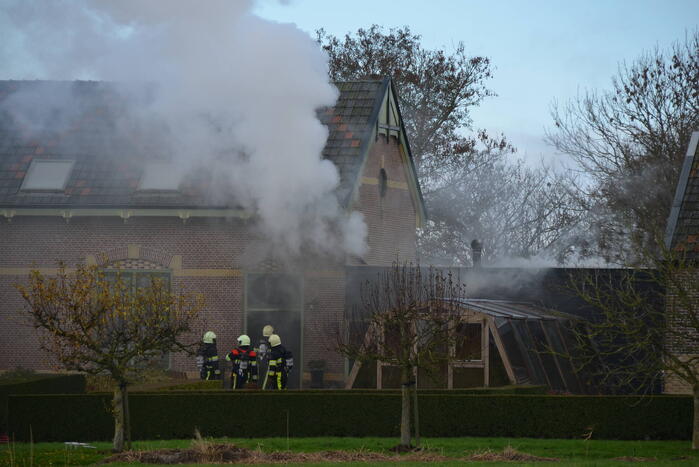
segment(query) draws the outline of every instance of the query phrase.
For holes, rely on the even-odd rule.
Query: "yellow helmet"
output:
[[[216,338],[216,334],[212,331],[208,331],[204,334],[203,338],[203,342],[208,344],[212,344]]]
[[[281,341],[280,337],[276,334],[271,334],[269,337],[269,342],[271,347],[275,347],[276,346],[281,345]]]
[[[271,336],[274,332],[274,329],[272,325],[265,325],[263,328],[263,337],[267,337]]]
[[[248,336],[244,334],[242,335],[240,335],[237,340],[239,345],[242,346],[249,346],[251,341],[250,340],[249,336]]]

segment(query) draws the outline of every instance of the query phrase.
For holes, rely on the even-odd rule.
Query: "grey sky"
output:
[[[431,48],[444,47],[463,41],[470,53],[489,56],[496,69],[490,84],[498,96],[488,100],[473,112],[474,124],[493,132],[503,131],[518,148],[520,154],[537,161],[541,155],[553,158],[553,151],[542,142],[544,127],[550,126],[549,107],[553,99],[564,101],[586,88],[608,88],[620,61],[632,60],[643,52],[657,46],[665,48],[699,26],[699,0],[531,1],[404,0],[400,1],[362,0],[343,1],[325,0],[293,0],[286,2],[263,0],[256,8],[257,14],[276,21],[296,23],[300,28],[311,33],[320,27],[337,36],[375,23],[389,27],[409,26],[413,31],[422,35],[424,45]]]

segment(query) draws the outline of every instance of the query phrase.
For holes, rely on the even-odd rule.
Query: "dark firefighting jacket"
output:
[[[288,375],[294,365],[292,353],[286,349],[281,344],[271,348],[268,364],[268,370],[265,378],[264,389],[280,390],[287,388]]]
[[[221,376],[219,365],[219,358],[216,344],[202,343],[197,353],[203,358],[203,365],[200,371],[200,378],[206,380],[218,380]]]

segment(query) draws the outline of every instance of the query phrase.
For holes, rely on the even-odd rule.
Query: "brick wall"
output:
[[[676,287],[668,287],[666,298],[666,315],[668,327],[665,343],[667,350],[685,361],[692,356],[696,357],[699,352],[699,331],[695,324],[699,316],[699,272],[693,269],[676,273],[675,278],[684,290],[680,294]],[[692,394],[691,384],[668,371],[664,381],[664,392],[670,394]],[[699,378],[699,365],[693,372]]]
[[[0,312],[3,325],[0,329],[0,370],[18,366],[46,370],[51,362],[50,357],[37,351],[39,342],[35,331],[19,322],[21,318],[18,312],[25,305],[12,284],[26,279],[28,268],[54,268],[59,260],[71,265],[85,262],[91,255],[98,263],[110,266],[118,265],[139,269],[142,263],[173,273],[173,288],[204,294],[207,305],[202,314],[202,330],[212,328],[219,336],[219,347],[221,351],[232,348],[243,327],[242,294],[243,282],[239,268],[243,250],[248,238],[247,228],[238,220],[193,219],[185,223],[175,218],[131,218],[127,223],[115,218],[74,218],[68,223],[58,217],[15,217],[11,223],[4,221],[0,223]],[[195,370],[193,359],[184,355],[172,355],[172,369],[190,371]]]
[[[49,274],[59,260],[69,265],[91,261],[108,266],[163,269],[171,272],[173,287],[204,294],[206,301],[200,332],[210,329],[217,333],[219,351],[222,356],[235,345],[235,339],[243,331],[244,272],[248,270],[265,271],[264,252],[251,253],[246,248],[254,239],[249,226],[240,219],[229,220],[190,218],[185,224],[178,218],[149,217],[132,217],[127,222],[115,217],[74,217],[68,222],[58,217],[15,216],[11,222],[0,220],[0,370],[20,366],[37,369],[50,369],[51,357],[38,351],[37,331],[20,323],[23,301],[12,285],[25,279],[30,268],[43,268]],[[396,139],[379,138],[370,151],[354,207],[364,214],[369,230],[369,250],[363,261],[370,265],[390,265],[396,258],[414,260],[416,211],[407,183],[403,157]],[[344,358],[332,352],[338,325],[342,320],[345,303],[345,273],[343,264],[316,264],[304,272],[303,349],[292,349],[299,358],[298,369],[305,371],[309,360],[325,359],[328,363],[327,375],[339,385],[344,373]],[[193,358],[178,353],[170,358],[172,370],[195,371]],[[378,174],[381,168],[387,172],[388,183],[384,197],[379,194]]]
[[[397,139],[392,136],[388,142],[383,136],[379,136],[378,140],[373,144],[362,175],[363,182],[359,189],[357,209],[362,212],[369,227],[368,239],[369,251],[363,259],[369,265],[390,265],[395,259],[414,261],[416,256],[416,208],[407,183],[405,163]],[[385,169],[388,180],[385,196],[380,195],[379,175],[381,168]]]

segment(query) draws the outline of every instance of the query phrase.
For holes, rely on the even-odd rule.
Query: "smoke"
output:
[[[316,109],[333,105],[339,93],[328,81],[326,56],[312,39],[294,25],[271,22],[252,15],[253,2],[248,0],[195,2],[186,0],[59,0],[51,1],[9,0],[0,12],[0,26],[3,30],[0,57],[4,70],[14,74],[3,78],[65,80],[86,79],[121,83],[118,89],[128,106],[122,125],[143,132],[175,163],[175,172],[185,174],[204,166],[212,176],[211,200],[218,203],[235,203],[256,213],[261,234],[280,250],[293,254],[309,249],[317,252],[362,255],[365,250],[366,227],[359,213],[346,214],[333,193],[340,180],[336,167],[320,157],[327,138],[327,129],[317,120]],[[147,100],[140,94],[150,84],[153,88]],[[72,97],[65,95],[67,108]]]

